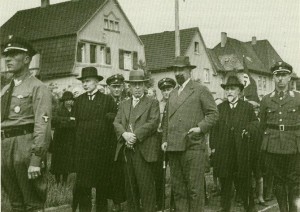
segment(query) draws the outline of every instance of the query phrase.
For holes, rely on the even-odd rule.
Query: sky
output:
[[[212,48],[220,42],[221,36],[221,32],[226,32],[228,37],[234,38],[243,41],[250,41],[253,35],[259,40],[267,39],[283,59],[294,67],[295,72],[300,76],[300,0],[237,0],[179,0],[179,24],[181,29],[192,27],[199,27],[207,47]],[[135,29],[139,35],[165,31],[170,31],[174,30],[174,10],[175,0],[118,0],[121,6]],[[40,0],[0,0],[0,25],[2,25],[19,10],[31,8],[40,6]],[[50,0],[50,4],[64,2],[61,0]]]

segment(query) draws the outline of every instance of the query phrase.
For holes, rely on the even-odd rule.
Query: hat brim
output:
[[[98,76],[90,76],[80,77],[76,78],[81,81],[87,78],[94,78],[98,79],[99,82],[103,80],[104,78],[102,76],[96,75]]]
[[[281,70],[277,70],[273,71],[273,74],[281,73],[285,73],[289,74],[293,73],[289,70],[287,69],[279,69]]]
[[[145,82],[149,81],[149,79],[145,79],[143,80],[125,80],[126,83],[135,82]]]
[[[226,87],[230,86],[234,86],[239,87],[242,91],[244,89],[244,85],[240,84],[221,84],[221,86],[225,91]]]
[[[168,69],[181,68],[187,67],[191,69],[193,69],[197,67],[194,65],[174,65],[166,68]]]

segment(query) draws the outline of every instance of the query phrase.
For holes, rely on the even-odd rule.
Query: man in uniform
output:
[[[170,92],[175,88],[176,84],[175,80],[174,80],[170,78],[162,78],[158,83],[158,88],[161,90],[162,98],[159,102],[160,112],[160,122],[158,130],[158,136],[160,143],[162,140],[162,125],[161,127],[162,120],[164,116],[165,109],[167,102],[168,101]],[[158,161],[158,162],[154,163],[153,169],[156,185],[155,183],[156,189],[156,202],[158,210],[161,210],[163,205],[162,206],[163,202],[162,200],[163,196],[163,186],[163,170],[163,159],[162,150]],[[171,201],[173,204],[173,197]]]
[[[121,205],[121,203],[126,201],[124,173],[122,161],[118,160],[113,163],[112,171],[111,175],[112,183],[112,198],[114,205],[113,211],[120,211],[122,210]],[[119,74],[115,74],[106,79],[106,83],[110,91],[110,94],[119,108],[120,103],[124,100],[123,95],[122,96],[124,89],[124,79],[123,75]],[[116,148],[117,141],[116,136],[112,142],[115,144],[114,149]],[[113,116],[114,120],[115,116]]]
[[[9,42],[5,45],[3,53],[6,63],[8,72],[13,73],[13,78],[11,82],[3,88],[1,95],[1,173],[1,177],[2,185],[9,198],[11,205],[13,211],[34,211],[43,210],[46,199],[47,182],[44,174],[46,155],[48,146],[51,136],[51,96],[50,92],[42,82],[30,74],[29,69],[29,65],[36,52],[30,43],[22,38],[14,37],[10,37]]]
[[[299,206],[300,192],[300,94],[295,91],[289,90],[289,84],[291,79],[292,67],[285,62],[276,62],[271,68],[271,69],[275,83],[275,91],[265,96],[261,101],[260,114],[261,123],[264,130],[264,135],[262,145],[262,150],[266,152],[266,162],[270,170],[274,176],[275,195],[281,212],[295,212],[300,210]]]
[[[174,65],[171,67],[174,71],[176,80],[179,86],[172,91],[170,95],[166,110],[166,117],[163,124],[163,139],[162,150],[168,152],[171,175],[172,192],[174,192],[175,206],[177,212],[200,212],[204,211],[204,201],[205,197],[204,186],[204,173],[206,142],[205,135],[217,121],[218,117],[218,111],[212,95],[206,87],[198,83],[191,80],[191,70],[196,67],[190,64],[188,57],[182,56],[175,58]]]
[[[73,211],[75,211],[78,203],[79,203],[79,211],[91,211],[92,207],[91,196],[91,190],[94,186],[96,189],[96,212],[106,212],[108,209],[107,199],[109,198],[110,190],[110,178],[111,168],[113,161],[115,143],[111,143],[115,136],[111,117],[115,116],[117,110],[116,105],[111,97],[100,92],[97,88],[98,83],[104,78],[97,74],[97,69],[94,67],[84,67],[80,78],[76,78],[82,82],[85,93],[76,98],[73,109],[76,123],[76,138],[74,146],[74,167],[77,175],[76,180],[76,184],[73,195]]]
[[[156,197],[154,176],[151,169],[152,163],[157,161],[160,147],[156,134],[159,123],[159,108],[158,101],[152,98],[147,97],[144,93],[146,87],[145,83],[149,80],[145,76],[143,70],[134,70],[130,72],[129,80],[128,80],[132,95],[130,99],[124,101],[120,104],[120,108],[114,121],[114,125],[118,140],[115,159],[124,160],[125,178],[125,184],[127,200],[128,211],[133,212],[140,212],[140,198],[144,212],[154,212],[156,209]]]

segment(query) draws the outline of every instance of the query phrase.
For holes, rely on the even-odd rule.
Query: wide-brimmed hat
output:
[[[221,84],[221,87],[224,89],[229,86],[236,86],[240,88],[242,91],[244,88],[244,86],[240,80],[237,75],[232,75],[228,76],[226,84]]]
[[[129,79],[130,80],[126,80],[124,81],[128,83],[133,82],[142,82],[149,81],[148,77],[147,79],[143,70],[132,70],[131,72],[130,70]]]
[[[61,99],[59,100],[62,102],[70,100],[74,100],[74,97],[72,92],[68,91],[64,92]]]
[[[31,57],[35,55],[37,53],[30,42],[23,38],[11,35],[10,34],[8,41],[5,43],[3,52],[1,53],[5,56],[6,56],[13,52],[24,52],[28,54]]]
[[[84,67],[86,68],[82,68],[81,77],[78,77],[77,79],[82,81],[84,79],[90,77],[96,78],[100,81],[104,79],[103,78],[101,75],[98,75],[97,70],[95,67]]]
[[[196,67],[195,65],[191,65],[189,59],[189,57],[187,56],[179,56],[177,57],[176,57],[172,66],[168,67],[168,69],[176,68],[180,67],[178,68],[189,67],[191,69],[197,68]]]

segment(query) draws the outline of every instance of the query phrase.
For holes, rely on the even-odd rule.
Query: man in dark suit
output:
[[[208,89],[204,86],[191,80],[191,71],[195,66],[190,65],[189,58],[181,56],[176,58],[173,66],[171,67],[174,71],[176,80],[179,86],[173,90],[170,94],[169,100],[166,107],[166,117],[163,124],[163,139],[162,150],[168,152],[169,161],[171,173],[171,178],[172,190],[174,194],[176,212],[199,212],[204,211],[204,199],[205,195],[204,188],[204,178],[205,152],[206,148],[205,135],[217,121],[218,117],[218,113],[216,105],[212,96]]]
[[[157,139],[156,133],[159,123],[159,108],[158,101],[144,95],[146,78],[142,70],[134,70],[130,72],[129,80],[129,84],[133,98],[123,101],[120,105],[119,110],[115,119],[114,125],[118,140],[115,158],[115,160],[119,159],[124,160],[125,182],[125,186],[126,190],[128,211],[132,212],[136,212],[140,211],[140,198],[142,203],[143,211],[148,212],[154,212],[156,203],[155,197],[156,195],[154,177],[151,169],[152,163],[157,161],[160,149],[160,145]]]
[[[233,73],[228,76],[226,84],[220,84],[225,91],[225,95],[227,96],[227,100],[220,104],[218,106],[220,117],[216,125],[213,129],[210,139],[210,145],[215,158],[214,169],[215,173],[219,177],[221,185],[221,212],[230,212],[232,195],[233,181],[236,174],[238,185],[237,183],[238,189],[245,189],[241,192],[246,211],[254,211],[254,204],[253,195],[250,195],[250,184],[247,184],[249,180],[247,163],[249,162],[247,156],[247,145],[246,141],[242,139],[243,130],[245,130],[250,122],[258,120],[257,119],[251,104],[240,99],[239,97],[244,87],[235,73]],[[249,203],[247,197],[250,197]],[[248,191],[244,190],[248,187]]]
[[[282,61],[274,64],[271,69],[275,83],[275,91],[267,95],[262,99],[260,109],[260,119],[264,132],[262,145],[262,149],[266,154],[266,162],[270,171],[274,176],[275,195],[281,212],[293,212],[300,211],[300,207],[299,203],[300,197],[300,94],[295,91],[289,90],[289,85],[291,78],[292,66]]]
[[[91,188],[96,187],[96,207],[97,211],[107,211],[107,199],[109,196],[110,169],[112,165],[114,153],[114,145],[111,141],[115,135],[113,129],[112,118],[117,111],[116,105],[111,96],[106,95],[97,90],[97,83],[103,79],[103,77],[97,74],[97,69],[94,67],[87,67],[82,69],[82,76],[78,79],[82,81],[83,87],[86,92],[77,98],[74,104],[74,115],[76,123],[76,135],[74,159],[74,163],[75,171],[77,175],[76,184],[73,195],[73,209],[75,212],[78,202],[80,211],[91,211]]]

